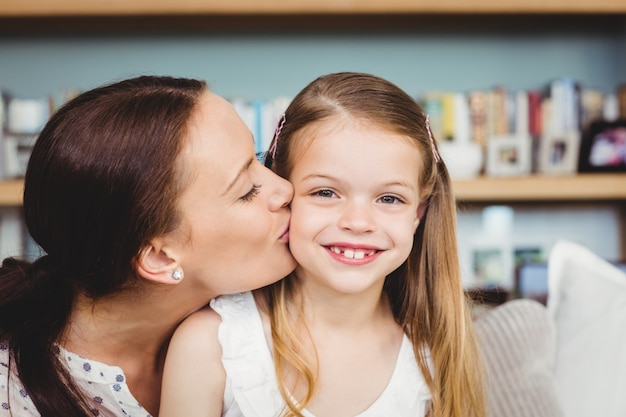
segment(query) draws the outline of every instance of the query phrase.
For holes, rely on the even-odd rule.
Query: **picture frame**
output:
[[[578,171],[586,173],[601,172],[626,172],[626,120],[618,120],[610,122],[602,121],[598,121],[591,123],[584,133],[580,147],[578,166]]]
[[[502,243],[494,240],[493,242],[485,241],[479,243],[475,242],[470,251],[470,258],[472,273],[472,284],[473,288],[490,289],[497,288],[505,290],[512,290],[514,286],[514,264],[512,251],[510,246],[501,244]]]
[[[558,134],[550,133],[545,134],[540,138],[539,163],[539,172],[543,174],[573,174],[577,172],[578,168],[581,135],[579,131],[571,131]]]
[[[0,152],[0,157],[3,163],[1,176],[4,178],[22,178],[25,174],[27,165],[35,143],[38,137],[36,134],[15,134],[9,133],[1,137],[3,142]]]
[[[527,246],[523,247],[518,247],[514,248],[515,271],[514,278],[514,292],[516,297],[533,299],[540,302],[545,305],[547,300],[547,263],[541,247],[537,246]]]
[[[530,136],[526,135],[501,135],[499,136],[493,136],[488,139],[487,148],[486,174],[490,176],[521,176],[530,174],[531,170],[531,154],[532,140]]]
[[[544,262],[530,262],[522,264],[519,268],[516,269],[516,293],[517,297],[522,298],[532,299],[546,305],[548,296],[548,265]]]

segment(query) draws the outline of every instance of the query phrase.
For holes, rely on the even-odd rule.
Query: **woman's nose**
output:
[[[291,201],[294,194],[294,190],[293,186],[290,182],[275,174],[271,172],[272,178],[272,191],[270,199],[270,208],[273,210],[277,210],[287,206]]]

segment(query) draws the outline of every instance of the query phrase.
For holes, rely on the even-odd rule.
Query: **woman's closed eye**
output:
[[[240,200],[246,202],[252,201],[256,195],[260,192],[261,185],[257,184],[253,184],[250,190],[244,195],[240,197]]]

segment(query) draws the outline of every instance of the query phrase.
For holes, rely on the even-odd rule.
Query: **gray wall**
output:
[[[225,96],[238,96],[249,99],[274,97],[280,95],[292,96],[307,83],[321,74],[345,70],[371,72],[389,79],[414,95],[430,90],[462,91],[502,84],[514,90],[542,88],[553,77],[568,76],[588,86],[612,92],[617,84],[626,82],[626,32],[624,28],[603,28],[572,30],[537,30],[500,32],[470,31],[407,31],[401,32],[379,31],[369,34],[356,32],[327,34],[319,33],[213,33],[189,35],[158,35],[24,36],[0,36],[0,88],[20,97],[36,97],[69,88],[85,89],[114,80],[140,74],[165,74],[203,78],[210,82],[215,92]]]

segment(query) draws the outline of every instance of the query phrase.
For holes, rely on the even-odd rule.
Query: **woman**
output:
[[[296,265],[287,248],[289,216],[288,205],[293,193],[292,187],[257,161],[250,132],[227,101],[209,92],[203,81],[164,77],[137,77],[85,92],[62,107],[44,127],[33,150],[25,176],[24,215],[29,232],[46,254],[32,264],[9,257],[0,270],[0,341],[0,415],[38,416],[157,415],[165,350],[173,331],[182,320],[216,296],[264,286],[288,274]]]

